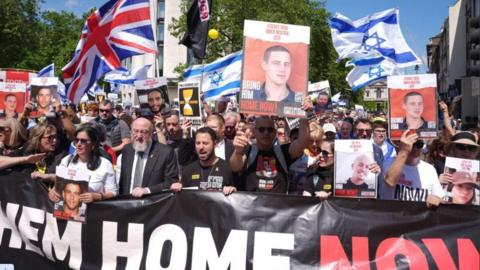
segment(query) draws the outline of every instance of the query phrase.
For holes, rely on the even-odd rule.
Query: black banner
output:
[[[56,219],[51,215],[53,204],[48,200],[47,191],[40,183],[29,179],[28,175],[11,174],[0,178],[0,264],[11,264],[16,269],[60,269],[65,268],[100,269],[329,269],[345,268],[370,269],[480,269],[480,258],[478,249],[480,242],[480,208],[473,206],[443,205],[436,209],[427,209],[423,203],[410,203],[354,199],[333,199],[321,202],[314,198],[280,195],[237,193],[226,197],[221,192],[182,191],[178,194],[165,193],[152,195],[142,199],[121,198],[89,204],[86,224]]]

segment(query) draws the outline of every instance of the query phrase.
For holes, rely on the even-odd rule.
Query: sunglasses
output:
[[[422,141],[418,141],[416,142],[412,145],[416,148],[419,148],[417,149],[423,148],[424,144],[424,142]]]
[[[57,135],[55,134],[51,134],[53,135],[45,136],[41,137],[48,140],[48,141],[52,141],[56,139],[57,137]]]
[[[108,109],[100,109],[98,110],[102,113],[108,113],[111,111]]]
[[[255,128],[261,133],[265,133],[267,131],[268,133],[272,133],[276,130],[272,127],[257,127],[259,128]]]
[[[325,150],[323,150],[319,153],[323,156],[322,157],[326,158],[330,156],[328,155],[331,155],[331,153]]]
[[[357,132],[362,133],[371,133],[372,129],[357,129]]]
[[[459,144],[455,144],[455,148],[461,151],[467,151],[472,152],[476,151],[477,147],[472,145]]]
[[[10,132],[11,130],[11,128],[9,127],[0,127],[0,132]]]
[[[79,144],[81,145],[85,145],[91,142],[89,141],[91,140],[83,139],[78,139],[78,138],[74,140],[75,145]]]

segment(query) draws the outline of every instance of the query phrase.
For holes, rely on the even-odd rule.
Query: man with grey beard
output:
[[[177,191],[182,188],[178,180],[178,173],[177,166],[173,149],[165,145],[159,143],[152,140],[153,128],[153,124],[148,120],[144,118],[138,118],[131,124],[131,143],[126,145],[118,159],[117,168],[117,179],[120,190],[120,195],[125,195],[130,194],[135,197],[142,197],[143,195],[161,191],[167,189]]]

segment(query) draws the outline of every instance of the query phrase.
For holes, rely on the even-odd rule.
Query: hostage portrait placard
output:
[[[200,111],[201,113],[200,104],[201,106],[199,91],[199,82],[180,82],[178,85],[178,92],[180,112],[181,115],[188,118],[195,118],[199,119],[201,116]]]
[[[56,166],[56,173],[55,190],[60,197],[59,201],[55,202],[53,212],[53,216],[60,219],[77,221],[85,223],[86,219],[87,207],[86,203],[82,202],[80,198],[81,194],[88,192],[88,182],[89,176],[86,171],[80,171],[61,166]]]
[[[140,108],[140,116],[148,118],[153,118],[153,115],[159,111],[164,111],[164,110],[169,102],[168,96],[166,88],[167,86],[167,82],[165,77],[161,77],[157,78],[151,78],[144,80],[138,80],[134,82],[135,88],[137,93],[138,101]]]
[[[244,40],[241,90],[240,95],[240,111],[244,113],[262,115],[273,115],[293,117],[305,117],[305,113],[300,107],[307,93],[308,81],[309,47],[310,37],[310,27],[303,26],[246,20],[244,24]]]
[[[399,139],[403,132],[408,129],[412,129],[416,131],[420,138],[433,138],[437,137],[437,131],[438,127],[437,120],[436,79],[436,74],[423,74],[419,75],[388,76],[387,84],[389,95],[389,126],[391,139]]]
[[[17,117],[19,113],[23,112],[25,103],[26,85],[22,83],[8,83],[0,82],[0,117]]]
[[[30,101],[34,104],[34,108],[29,116],[35,118],[44,116],[51,117],[55,115],[52,105],[54,99],[57,98],[58,78],[56,77],[37,77],[31,79],[31,86]]]
[[[340,197],[377,198],[377,175],[369,171],[369,166],[375,162],[372,144],[370,140],[335,140],[335,170],[334,191],[334,195]]]
[[[463,159],[451,157],[446,157],[444,173],[443,177],[440,177],[442,186],[445,192],[444,202],[456,204],[467,204],[480,205],[480,190],[479,181],[480,161],[478,160]]]

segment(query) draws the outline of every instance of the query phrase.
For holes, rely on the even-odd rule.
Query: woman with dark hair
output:
[[[94,201],[106,199],[116,196],[118,190],[115,178],[114,170],[111,162],[100,155],[100,139],[98,130],[91,125],[85,124],[79,127],[75,133],[75,139],[76,153],[63,158],[60,165],[76,170],[88,171],[90,178],[86,179],[89,183],[89,191],[80,195],[81,201],[87,203]],[[57,202],[61,196],[53,189],[50,190],[49,196],[52,201]]]
[[[334,141],[323,141],[320,145],[320,150],[317,158],[315,163],[307,169],[306,181],[303,193],[303,196],[313,196],[318,197],[323,200],[328,198],[332,193],[333,189],[334,169]]]

